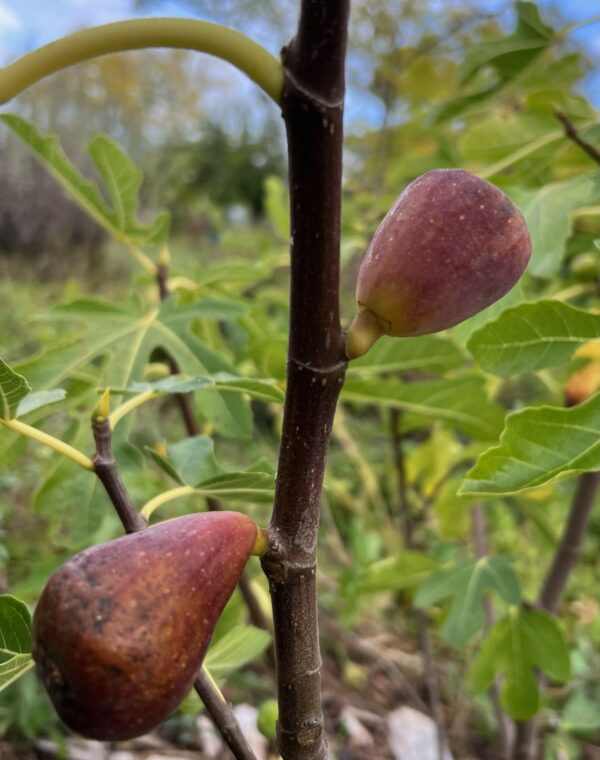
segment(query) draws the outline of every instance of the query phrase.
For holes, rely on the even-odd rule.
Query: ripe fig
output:
[[[87,737],[104,741],[129,739],[153,729],[178,706],[192,686],[219,617],[262,533],[249,517],[236,512],[212,512],[184,516],[92,548],[73,557],[51,577],[40,598],[33,620],[33,654],[40,676],[61,719],[72,729]]]
[[[356,293],[359,310],[347,333],[349,358],[360,357],[381,334],[404,337],[436,332],[451,327],[484,309],[511,289],[524,271],[531,253],[531,240],[523,217],[508,197],[493,185],[463,170],[443,169],[429,172],[412,182],[399,197],[378,228],[369,246],[359,271]]]

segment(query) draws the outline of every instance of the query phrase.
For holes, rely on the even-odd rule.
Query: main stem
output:
[[[343,336],[339,316],[339,252],[342,160],[344,71],[349,0],[303,0],[297,34],[283,53],[285,77],[282,107],[288,141],[291,218],[291,298],[287,388],[272,525],[273,544],[262,564],[268,578],[273,606],[279,707],[278,744],[283,760],[321,760],[328,754],[321,705],[320,676],[321,662],[317,620],[316,557],[321,495],[326,457],[336,406],[346,367]]]

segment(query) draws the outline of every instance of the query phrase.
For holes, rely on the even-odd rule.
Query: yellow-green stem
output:
[[[85,469],[90,471],[94,471],[94,465],[91,459],[78,450],[62,441],[27,424],[15,419],[0,419],[0,424],[52,449],[64,456],[70,459]]]
[[[119,406],[110,414],[109,419],[110,427],[114,430],[119,421],[127,414],[139,406],[161,395],[161,392],[153,390],[149,390],[133,397]]]
[[[261,528],[257,526],[257,534],[256,538],[251,554],[255,556],[261,557],[265,555],[269,548],[269,538],[266,532]]]
[[[168,502],[181,497],[193,495],[197,490],[190,486],[182,486],[162,493],[147,502],[141,510],[141,514],[147,521],[157,508]]]
[[[157,271],[157,267],[155,263],[139,249],[139,247],[128,242],[126,238],[123,236],[122,241],[126,246],[133,257],[149,274],[155,276]],[[0,70],[0,82],[1,80],[2,73]]]
[[[353,320],[345,334],[346,344],[346,357],[351,360],[359,357],[365,354],[378,339],[384,334],[379,319],[371,310],[359,305],[358,310]]]
[[[240,33],[217,24],[185,18],[154,18],[123,21],[87,29],[59,39],[28,54],[0,70],[0,103],[6,103],[31,85],[49,75],[72,65],[103,55],[130,50],[157,47],[195,50],[213,55],[229,62],[243,72],[276,102],[280,102],[283,83],[283,71],[280,62],[261,46]]]

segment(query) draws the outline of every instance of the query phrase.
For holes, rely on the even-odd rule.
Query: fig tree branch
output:
[[[316,562],[320,504],[326,457],[337,401],[345,373],[344,343],[339,314],[339,268],[344,78],[349,0],[303,0],[297,34],[282,52],[285,75],[282,106],[288,141],[291,230],[291,296],[286,395],[273,515],[271,522],[273,543],[262,565],[268,577],[273,606],[279,706],[278,747],[284,760],[325,760],[327,749],[321,705],[320,671],[321,667],[317,614]]]
[[[92,460],[94,465],[94,471],[102,483],[117,513],[126,532],[131,533],[145,529],[148,525],[134,506],[119,472],[117,463],[112,452],[112,431],[107,416],[94,416],[92,420],[92,430],[96,446],[96,453]],[[205,706],[220,734],[237,760],[256,760],[254,753],[248,744],[230,707],[223,699],[206,675],[201,671],[194,682],[194,688]]]
[[[556,118],[560,121],[564,128],[564,132],[565,136],[577,145],[591,158],[597,163],[600,164],[600,149],[597,148],[589,142],[582,138],[579,132],[567,115],[563,112],[556,109],[555,114]]]
[[[280,100],[283,76],[280,62],[258,44],[240,33],[217,24],[185,18],[152,18],[122,21],[83,30],[59,39],[28,54],[0,70],[0,104],[6,103],[33,84],[51,74],[78,63],[111,53],[148,48],[175,48],[193,50],[210,54],[229,62],[247,75],[276,102]]]

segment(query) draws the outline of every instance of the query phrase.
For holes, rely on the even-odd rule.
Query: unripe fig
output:
[[[369,246],[359,271],[356,294],[359,311],[347,333],[349,358],[360,356],[382,334],[402,337],[415,336],[447,329],[486,308],[510,290],[524,271],[531,253],[531,240],[523,217],[508,197],[493,185],[463,170],[443,169],[429,172],[412,182],[399,197],[378,228]]]
[[[129,739],[153,729],[174,710],[190,690],[224,606],[232,594],[260,534],[253,520],[236,512],[212,512],[184,516],[92,548],[73,557],[51,577],[40,598],[33,620],[33,654],[40,676],[61,719],[72,729],[87,737],[104,741]]]

